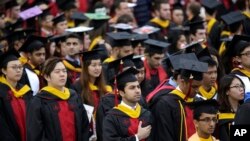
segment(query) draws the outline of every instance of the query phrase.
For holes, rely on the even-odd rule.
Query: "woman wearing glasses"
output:
[[[67,72],[65,67],[61,59],[57,58],[50,58],[45,62],[42,73],[48,84],[46,87],[42,88],[38,94],[32,99],[28,107],[27,116],[27,141],[41,141],[45,140],[54,141],[87,141],[88,139],[89,124],[86,112],[82,104],[80,96],[73,90],[66,88],[65,86],[67,78]]]
[[[219,113],[218,131],[217,133],[219,133],[218,136],[219,139],[224,141],[229,140],[229,136],[230,130],[229,126],[232,124],[233,124],[234,118],[239,106],[242,102],[244,98],[245,91],[244,88],[244,84],[240,78],[235,75],[231,74],[230,75],[226,75],[221,79],[220,84],[218,91],[218,100],[220,105],[219,109],[220,115]]]
[[[0,140],[3,141],[26,141],[26,125],[25,127],[26,121],[25,122],[26,114],[26,107],[29,101],[32,96],[32,92],[29,86],[27,85],[22,85],[18,82],[21,78],[23,71],[23,67],[21,63],[18,59],[18,57],[20,57],[18,53],[14,51],[9,51],[4,54],[0,56],[1,63],[0,64],[0,91],[1,89],[0,96]]]

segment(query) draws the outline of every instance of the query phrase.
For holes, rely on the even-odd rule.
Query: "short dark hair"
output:
[[[168,0],[155,0],[154,5],[154,9],[156,10],[160,10],[161,6],[161,4],[168,4]]]
[[[70,35],[66,36],[65,41],[70,38],[74,38],[79,40],[80,41],[81,41],[80,36],[78,34],[72,33],[73,34],[68,34]]]
[[[45,62],[43,66],[42,72],[43,76],[50,76],[51,73],[54,69],[56,65],[60,62],[62,62],[62,59],[58,57],[52,57],[47,60]]]
[[[117,23],[125,23],[126,24],[130,22],[133,22],[133,19],[131,15],[127,14],[125,14],[121,15],[117,20]]]
[[[200,3],[196,2],[193,2],[189,3],[188,7],[191,12],[194,16],[198,16],[200,13],[201,6]]]

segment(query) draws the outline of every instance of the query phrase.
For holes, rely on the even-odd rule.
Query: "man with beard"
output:
[[[112,47],[112,49],[110,57],[104,60],[104,63],[108,63],[113,61],[115,60],[131,54],[133,53],[133,49],[131,43],[131,34],[130,34],[126,32],[118,32],[114,33],[107,33],[107,35],[111,38],[110,43]]]
[[[33,92],[33,95],[36,95],[37,93],[43,85],[43,80],[40,72],[41,68],[41,63],[42,65],[45,61],[45,56],[46,52],[45,51],[45,47],[47,40],[47,38],[31,35],[27,39],[19,50],[19,51],[24,52],[27,54],[27,59],[28,59],[27,63],[24,64],[24,69],[22,77],[20,81],[20,83],[24,84],[28,84],[31,88]]]
[[[69,34],[66,38],[66,50],[67,54],[64,59],[63,62],[65,66],[68,71],[68,76],[66,86],[69,87],[74,83],[77,78],[79,78],[81,71],[81,64],[79,56],[79,54],[76,54],[80,52],[80,37],[76,34]]]

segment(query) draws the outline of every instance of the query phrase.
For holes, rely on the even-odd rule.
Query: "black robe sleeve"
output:
[[[249,121],[250,113],[250,101],[248,101],[248,102],[241,105],[237,111],[236,115],[235,116],[235,124],[238,125],[242,124],[249,125],[250,125],[250,119]]]
[[[119,127],[119,124],[113,115],[109,115],[109,113],[105,118],[103,122],[103,141],[136,141],[136,137],[134,136],[127,137],[123,137],[119,136],[119,132],[118,134],[119,129],[115,127]]]
[[[34,97],[31,101],[28,106],[27,113],[26,121],[27,135],[27,141],[42,141],[43,139],[43,135],[44,131],[43,127],[41,111],[41,101],[38,97]],[[47,124],[49,124],[48,122]]]
[[[180,128],[181,125],[179,120],[180,116],[180,114],[178,114],[180,110],[176,107],[170,106],[170,104],[164,100],[159,100],[154,109],[152,109],[152,113],[155,120],[154,121],[153,127],[151,127],[155,130],[152,130],[152,136],[150,137],[154,138],[151,140],[160,141],[166,141],[166,139],[169,141],[175,141],[179,140],[179,136]]]

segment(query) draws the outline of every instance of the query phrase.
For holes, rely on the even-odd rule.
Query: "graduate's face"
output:
[[[199,119],[200,120],[194,120],[195,125],[198,133],[200,136],[209,136],[213,133],[215,129],[216,123],[215,121],[217,121],[217,115],[215,114],[202,113]]]
[[[119,93],[121,96],[123,101],[127,103],[128,104],[133,103],[133,104],[138,102],[140,100],[141,96],[141,91],[140,86],[138,81],[134,81],[136,82],[130,82],[126,83],[125,88],[124,86],[124,91],[119,91]]]
[[[170,5],[167,3],[162,3],[159,10],[159,15],[161,19],[166,20],[170,20],[171,18],[171,12]]]
[[[164,54],[159,54],[155,53],[154,55],[150,56],[146,56],[147,58],[147,60],[149,64],[151,67],[151,68],[155,68],[155,69],[159,67],[161,65],[164,58]]]
[[[243,67],[244,68],[248,68],[249,70],[250,66],[250,46],[248,47],[247,47],[241,52],[241,56],[239,57],[238,58],[239,61]]]
[[[191,86],[191,90],[188,97],[191,98],[195,97],[195,96],[198,92],[199,87],[202,85],[202,81],[192,80],[192,85],[190,82],[186,82],[186,81],[182,79],[181,82],[182,91],[186,94],[188,94],[188,91]]]
[[[203,76],[202,85],[207,87],[209,88],[213,86],[215,86],[215,85],[217,78],[217,66],[209,66],[208,69],[208,71],[204,73],[203,72]]]
[[[79,39],[75,38],[68,38],[66,41],[66,50],[68,51],[66,51],[69,56],[74,56],[75,54],[80,52],[80,44]]]
[[[145,51],[145,47],[142,46],[141,43],[139,44],[135,47],[133,53],[134,51],[134,55],[143,55]]]
[[[6,69],[2,69],[3,74],[5,74],[7,80],[9,80],[13,82],[16,82],[20,80],[23,72],[23,67],[20,61],[19,60],[16,60],[8,62]]]
[[[197,29],[197,30],[193,39],[193,41],[197,41],[201,39],[204,39],[206,42],[206,32],[205,28],[203,29]]]
[[[124,47],[120,47],[119,50],[119,55],[118,56],[119,58],[124,57],[133,53],[133,50],[132,46],[122,46]]]
[[[179,25],[183,25],[182,24],[184,20],[184,17],[183,10],[179,9],[175,9],[174,11],[173,9],[172,19],[173,17],[173,22],[174,22]]]
[[[61,88],[65,86],[67,78],[67,71],[63,63],[62,62],[58,62],[53,70],[50,74],[49,76],[45,76],[45,78],[50,86],[57,88]]]
[[[234,78],[231,84],[230,85],[229,89],[226,93],[228,96],[229,101],[239,101],[244,99],[244,94],[245,94],[244,90],[244,86],[238,78]]]
[[[12,8],[11,11],[11,16],[14,18],[19,18],[19,14],[21,11],[21,6],[16,6]]]
[[[45,62],[45,54],[46,56],[45,52],[45,48],[44,47],[39,50],[35,51],[33,51],[33,52],[28,54],[28,57],[30,61],[32,64],[32,65],[36,66],[40,65]]]
[[[187,44],[187,40],[185,36],[184,35],[180,35],[179,40],[177,42],[177,49],[182,50],[180,49],[184,49],[185,45]]]
[[[60,22],[56,24],[56,31],[59,35],[60,34],[64,33],[68,26],[67,25],[67,21],[62,21],[64,22]]]
[[[129,14],[131,13],[131,11],[129,7],[128,8],[128,3],[126,2],[121,2],[119,7],[116,11],[118,15]]]
[[[144,67],[136,70],[140,71],[138,72],[140,73],[136,74],[136,76],[138,80],[139,84],[140,83],[145,79],[145,68]]]
[[[90,76],[91,77],[95,78],[99,77],[102,71],[102,64],[100,59],[96,59],[98,60],[91,60],[91,62],[89,66],[88,67],[88,72]]]

